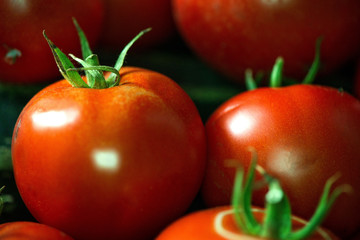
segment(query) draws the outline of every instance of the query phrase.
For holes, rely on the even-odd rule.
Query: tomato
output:
[[[234,175],[233,171],[224,166],[224,161],[228,159],[235,159],[247,166],[249,157],[248,146],[256,149],[258,153],[258,164],[273,176],[279,179],[292,204],[292,208],[295,215],[308,219],[314,211],[326,179],[338,172],[342,175],[337,184],[347,183],[353,187],[353,193],[339,198],[323,225],[344,239],[354,233],[360,226],[360,216],[356,210],[360,201],[360,147],[360,101],[345,92],[328,87],[309,85],[295,85],[281,88],[260,88],[242,93],[230,99],[224,103],[211,115],[206,124],[208,159],[208,164],[202,192],[205,201],[208,206],[223,205],[229,203]],[[254,204],[259,206],[263,205],[264,191],[254,192]]]
[[[321,50],[323,73],[331,72],[352,58],[359,55],[360,47],[360,32],[356,30],[360,28],[360,4],[358,0],[333,1],[324,0],[315,2],[311,0],[275,1],[265,0],[210,0],[206,1],[198,0],[173,0],[174,17],[179,30],[184,39],[195,53],[213,67],[235,81],[243,82],[245,69],[250,68],[255,72],[262,71],[268,72],[272,67],[273,59],[282,55],[286,61],[286,67],[285,71],[288,77],[303,77],[312,61],[314,53],[316,38],[323,37],[323,45]]]
[[[139,41],[134,47],[143,49],[158,45],[168,40],[175,35],[176,29],[173,19],[171,5],[171,0],[154,0],[150,1],[146,0],[104,0],[106,12],[101,40],[101,47],[109,49],[120,49],[134,37],[140,30],[151,27],[152,31],[148,35],[143,41]]]
[[[200,188],[205,166],[205,142],[204,127],[197,110],[190,98],[175,82],[161,74],[148,70],[132,67],[123,67],[120,72],[122,81],[119,86],[104,89],[74,88],[66,81],[57,82],[47,87],[34,96],[21,113],[15,127],[12,144],[12,153],[15,179],[20,193],[28,209],[39,222],[58,228],[77,239],[149,239],[171,221],[183,214],[189,206]]]
[[[11,222],[7,223],[0,224],[0,239],[5,240],[50,240],[48,239],[55,240],[72,240],[74,239],[60,231],[54,228],[41,224],[33,222]]]
[[[61,42],[63,51],[70,52],[76,55],[80,54],[77,34],[71,25],[73,16],[79,21],[88,37],[90,44],[95,45],[98,39],[102,25],[103,13],[103,4],[101,0],[94,0],[90,1],[86,0],[24,0],[20,1],[4,0],[0,2],[0,81],[4,81],[14,83],[31,83],[49,81],[60,77],[58,69],[53,63],[53,58],[41,33],[45,28],[50,38],[57,42]],[[11,48],[17,57],[11,58],[5,57]]]
[[[244,171],[243,167],[239,166],[236,171],[231,202],[232,206],[224,206],[195,212],[176,221],[169,226],[158,236],[157,240],[194,239],[225,239],[229,240],[244,239],[273,239],[284,240],[295,239],[299,240],[306,239],[339,239],[331,233],[319,227],[333,205],[333,204],[341,194],[349,191],[349,186],[345,184],[332,190],[331,189],[338,177],[334,175],[326,181],[323,193],[315,212],[309,221],[305,221],[291,214],[291,203],[283,190],[279,181],[257,165],[257,158],[256,149],[251,148],[252,158],[246,178],[244,178]],[[253,191],[255,187],[254,183],[255,169],[258,169],[264,179],[268,189],[265,200],[266,204],[265,210],[251,206],[251,202]]]
[[[198,240],[208,239],[215,240],[238,240],[236,239],[248,240],[265,239],[263,238],[249,235],[240,230],[239,229],[234,220],[233,212],[234,212],[233,208],[229,206],[221,206],[192,213],[176,221],[166,228],[155,240],[181,240],[185,239]],[[338,238],[328,231],[322,228],[318,228],[316,232],[310,237],[307,239],[330,239],[334,240]],[[295,230],[303,226],[306,221],[294,216],[292,218],[293,229]],[[253,208],[252,210],[255,217],[258,221],[262,221],[264,216],[264,210],[259,208]]]

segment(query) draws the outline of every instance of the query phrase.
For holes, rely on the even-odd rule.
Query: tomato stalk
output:
[[[234,209],[234,217],[237,225],[244,233],[265,238],[283,240],[298,240],[305,239],[314,233],[318,227],[322,222],[337,198],[343,193],[349,193],[352,188],[348,185],[340,185],[331,192],[331,188],[340,175],[335,175],[326,182],[323,193],[321,197],[317,208],[311,219],[307,223],[304,227],[296,231],[292,231],[292,220],[290,203],[278,180],[266,173],[264,169],[256,165],[257,159],[256,152],[252,150],[253,158],[250,165],[245,183],[244,182],[244,172],[242,168],[237,168],[232,199],[232,205]],[[268,185],[269,189],[265,197],[265,216],[262,223],[257,222],[251,210],[251,201],[254,178],[256,168],[261,173]]]
[[[302,84],[310,84],[314,82],[317,73],[318,73],[320,66],[321,63],[320,58],[320,50],[322,41],[322,37],[319,37],[316,41],[315,54],[313,62],[307,74],[304,79],[303,78]],[[273,88],[282,86],[283,70],[284,61],[282,57],[278,57],[276,60],[270,75],[270,87],[274,87]],[[257,83],[253,77],[252,78],[252,73],[251,69],[247,69],[245,72],[245,80],[246,86],[248,90],[253,90],[257,88]]]
[[[151,30],[151,28],[143,30],[130,41],[121,52],[114,66],[115,67],[100,65],[97,54],[93,54],[85,34],[75,19],[72,19],[77,30],[79,36],[83,59],[77,57],[71,54],[68,55],[83,67],[76,68],[69,58],[48,38],[44,29],[43,34],[49,45],[61,74],[73,87],[84,88],[103,89],[118,86],[120,82],[120,75],[119,73],[120,69],[123,65],[126,54],[130,48],[142,35]],[[84,70],[87,81],[84,81],[79,72]],[[112,72],[106,80],[103,72]]]
[[[6,56],[5,54],[4,60],[5,62],[11,65],[15,64],[15,63],[19,57],[23,56],[22,55],[21,51],[15,48],[11,48],[5,44],[3,45],[7,51]]]

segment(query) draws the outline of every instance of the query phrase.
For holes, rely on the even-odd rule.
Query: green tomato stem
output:
[[[70,57],[80,64],[82,68],[76,68],[69,59],[47,36],[43,30],[43,34],[50,47],[55,59],[57,65],[64,78],[73,86],[79,88],[88,88],[101,89],[118,86],[120,82],[120,76],[119,72],[124,62],[125,57],[128,51],[135,41],[139,39],[142,35],[151,30],[151,27],[142,31],[133,39],[127,44],[120,54],[118,59],[114,67],[106,66],[101,66],[97,55],[93,54],[91,50],[87,39],[83,31],[75,19],[73,17],[73,21],[78,33],[80,40],[83,58],[83,59],[78,58],[71,54]],[[84,81],[78,72],[81,71],[85,71],[87,82]],[[104,76],[103,71],[111,72],[110,76],[106,80]]]
[[[323,39],[324,38],[320,37],[316,40],[315,55],[315,56],[312,64],[306,76],[303,81],[303,84],[309,84],[313,83],[317,74],[319,70],[321,61],[320,60],[320,52],[321,44]]]
[[[270,80],[270,87],[281,87],[282,83],[282,73],[283,69],[284,61],[282,57],[278,57],[276,60],[275,64],[271,73]]]
[[[64,53],[48,38],[44,29],[43,34],[44,36],[49,45],[61,74],[62,74],[65,79],[73,86],[79,88],[87,88],[89,87],[84,81],[81,77],[79,73],[75,71],[69,71],[68,73],[67,69],[71,68],[75,68],[74,66]]]
[[[9,64],[11,65],[15,64],[18,58],[22,56],[22,55],[21,51],[15,48],[11,48],[4,44],[3,46],[7,49],[7,52],[4,58],[4,61]]]
[[[232,200],[232,204],[234,211],[234,217],[237,225],[245,234],[266,238],[282,240],[300,240],[305,239],[314,233],[322,222],[336,200],[341,194],[351,192],[351,187],[347,185],[342,185],[336,188],[331,193],[331,187],[338,178],[337,174],[326,181],[323,193],[321,197],[317,208],[313,216],[304,227],[293,232],[292,229],[292,220],[291,209],[289,201],[281,186],[280,182],[271,176],[260,166],[256,166],[257,158],[255,150],[252,150],[252,160],[247,175],[246,180],[244,184],[244,171],[240,166],[236,171]],[[262,224],[258,223],[254,217],[251,208],[251,199],[254,182],[255,168],[261,173],[268,185],[269,189],[265,199],[265,216]]]
[[[144,30],[143,30],[132,39],[125,47],[120,54],[114,66],[114,68],[120,71],[120,69],[123,65],[125,58],[126,55],[131,46],[142,36],[146,33],[152,30],[150,29],[152,28],[148,28]],[[110,82],[111,82],[115,81],[113,80],[116,76],[112,74],[108,78]]]
[[[89,44],[85,34],[79,25],[76,19],[74,18],[73,17],[73,22],[76,28],[80,41],[81,48],[82,52],[82,55],[83,59],[87,59],[89,56],[93,54],[92,52]],[[97,66],[99,63],[100,62],[97,62]]]
[[[253,79],[253,74],[251,69],[246,69],[245,74],[245,82],[247,90],[252,90],[257,89],[257,84],[254,78]]]

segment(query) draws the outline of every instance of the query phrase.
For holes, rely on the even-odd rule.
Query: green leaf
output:
[[[253,90],[257,88],[257,85],[255,79],[253,77],[252,70],[250,69],[246,69],[245,72],[245,81],[247,90]]]
[[[88,83],[91,88],[98,89],[102,89],[107,87],[105,79],[102,71],[98,68],[97,67],[99,66],[94,66],[88,63],[89,59],[88,62],[74,56],[75,55],[69,54],[74,60],[81,64],[84,68],[80,70],[84,70],[88,80]],[[93,58],[96,63],[97,56],[93,54],[89,56],[88,57],[87,59]],[[92,59],[90,62],[93,61]]]
[[[331,188],[335,182],[340,176],[336,174],[327,180],[321,197],[315,212],[311,218],[305,226],[301,229],[295,232],[288,236],[290,240],[298,240],[305,239],[310,236],[323,221],[326,216],[330,210],[335,201],[340,195],[344,193],[348,193],[352,191],[352,188],[348,185],[342,185],[338,187],[331,193]]]
[[[86,59],[93,54],[88,42],[86,36],[75,18],[73,18],[73,22],[77,30],[77,32],[79,36],[82,53],[83,59]],[[99,63],[98,61],[96,65],[99,65]]]
[[[256,220],[253,214],[252,209],[251,201],[252,197],[253,184],[255,175],[255,168],[257,161],[257,156],[255,151],[251,149],[252,151],[252,160],[250,165],[245,183],[245,186],[243,186],[244,176],[244,172],[241,167],[237,167],[235,178],[233,193],[232,201],[232,205],[234,209],[234,214],[236,222],[239,228],[245,233],[252,235],[257,235],[260,233],[261,227],[259,223]]]
[[[272,239],[288,239],[286,238],[291,231],[292,226],[291,221],[291,212],[290,205],[288,199],[282,189],[278,180],[272,179],[269,185],[269,190],[266,195],[266,203],[265,218],[263,223],[261,236],[266,237]]]
[[[323,38],[321,37],[319,37],[316,42],[315,55],[313,62],[306,76],[303,81],[303,84],[311,84],[314,80],[319,70],[321,62],[320,59],[320,51],[321,45]]]
[[[65,79],[69,81],[72,86],[80,88],[87,88],[89,87],[84,81],[81,77],[79,73],[75,71],[67,71],[68,69],[73,68],[74,68],[74,66],[67,56],[48,38],[45,32],[43,30],[43,34],[45,38],[49,45],[55,59],[57,65],[61,73]]]
[[[270,80],[270,86],[273,87],[281,87],[282,81],[282,73],[284,62],[283,58],[282,57],[278,57],[276,60],[275,64],[271,73]]]
[[[114,68],[120,71],[120,69],[123,65],[125,58],[126,55],[131,46],[143,35],[151,30],[151,28],[146,28],[148,29],[143,30],[132,39],[125,47],[120,54],[115,64]],[[115,82],[115,79],[113,79],[117,77],[113,74],[111,74],[108,79],[109,82]]]

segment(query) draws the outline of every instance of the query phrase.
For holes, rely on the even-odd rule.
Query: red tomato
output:
[[[121,49],[141,30],[151,27],[152,31],[148,34],[146,38],[136,43],[134,47],[143,48],[150,47],[164,42],[174,35],[176,28],[172,17],[171,0],[104,0],[106,12],[101,40],[101,46],[105,48],[117,49]]]
[[[204,126],[194,104],[189,97],[175,82],[161,74],[140,68],[125,67],[120,70],[122,78],[120,85],[106,89],[75,88],[65,81],[54,83],[34,96],[21,113],[14,129],[12,152],[15,179],[20,193],[28,209],[39,222],[58,228],[77,239],[151,239],[166,225],[185,212],[198,192],[203,178],[205,163],[206,145]]]
[[[0,239],[3,240],[60,240],[74,240],[64,233],[54,228],[41,224],[33,222],[11,222],[5,223],[0,225]]]
[[[234,171],[223,165],[227,159],[236,159],[244,165],[249,165],[249,156],[248,147],[254,147],[258,153],[258,164],[281,182],[285,192],[289,197],[294,214],[307,219],[311,216],[314,211],[326,180],[337,172],[342,174],[337,184],[347,183],[353,187],[353,194],[339,197],[323,225],[342,237],[349,236],[360,227],[360,216],[357,211],[360,200],[360,147],[360,101],[346,93],[332,88],[307,85],[295,85],[290,87],[278,88],[261,88],[238,95],[229,100],[219,107],[208,120],[206,124],[206,129],[208,144],[208,166],[202,191],[205,201],[209,206],[223,205],[229,203],[234,177]],[[254,204],[263,205],[265,191],[256,191],[254,195]]]
[[[324,71],[331,71],[359,53],[360,47],[360,20],[360,0],[346,0],[342,1],[330,0],[294,0],[290,1],[250,0],[173,0],[173,5],[175,20],[182,35],[191,48],[203,59],[213,67],[235,80],[243,82],[245,69],[250,68],[256,72],[261,70],[269,72],[272,68],[273,59],[282,55],[286,61],[286,67],[285,72],[292,77],[304,77],[313,60],[316,38],[323,36],[323,42],[321,53]]]
[[[247,240],[265,239],[263,238],[254,236],[250,236],[240,230],[234,221],[233,208],[226,206],[219,207],[192,213],[176,221],[166,228],[155,240],[185,240],[183,239],[200,240],[208,239],[215,240],[240,240],[238,239]],[[321,228],[318,229],[309,239],[330,239],[334,240],[338,238],[328,231]],[[305,221],[297,217],[292,217],[293,230],[300,228],[304,225]],[[263,209],[253,208],[254,217],[259,221],[263,221],[264,213]]]
[[[103,4],[101,0],[94,0],[90,1],[86,0],[24,0],[20,1],[4,0],[0,2],[0,81],[5,81],[15,83],[31,83],[51,80],[60,76],[58,69],[54,64],[53,57],[42,34],[42,30],[46,29],[48,36],[55,41],[62,43],[62,48],[67,52],[71,52],[76,55],[80,56],[78,36],[76,31],[72,23],[72,17],[75,17],[81,25],[88,38],[91,45],[95,44],[101,30],[103,14]],[[21,52],[21,55],[15,59],[5,57],[10,49],[16,49]]]

